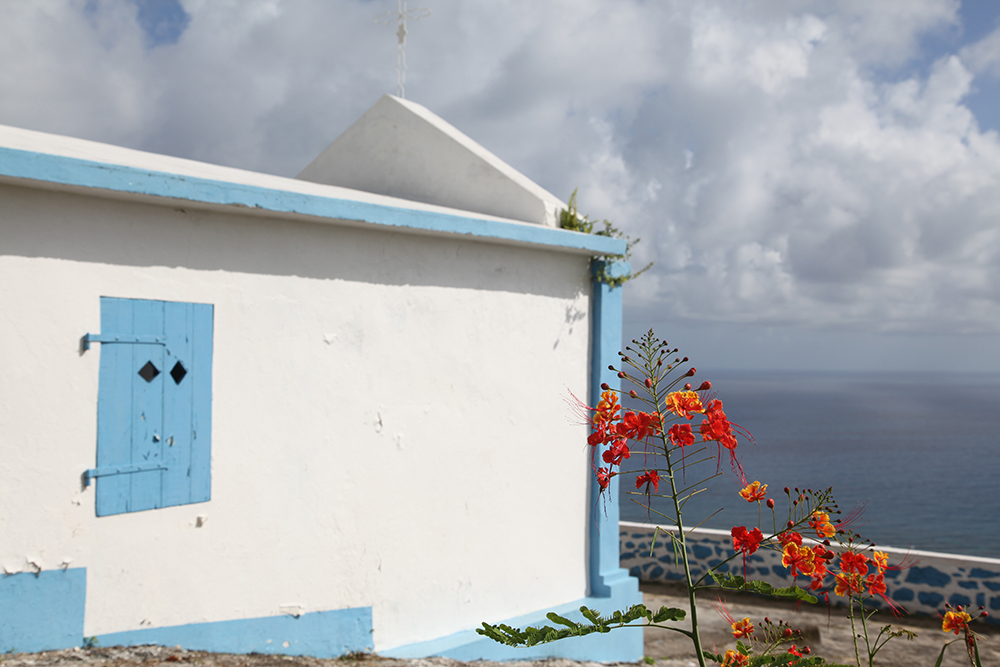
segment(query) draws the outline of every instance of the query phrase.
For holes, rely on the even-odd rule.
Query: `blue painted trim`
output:
[[[80,645],[83,636],[86,592],[86,568],[72,568],[64,570],[43,571],[38,574],[28,573],[13,574],[0,578],[0,652],[33,652],[69,648]]]
[[[638,591],[638,580],[630,576],[628,570],[620,568],[619,522],[620,509],[617,477],[612,479],[608,490],[602,496],[595,476],[591,481],[590,494],[589,576],[590,595],[597,597],[631,594],[637,602],[640,598]],[[600,399],[602,382],[616,389],[620,387],[620,379],[608,367],[613,364],[617,367],[622,343],[622,287],[612,288],[596,279],[593,284],[592,352],[589,405],[596,406]],[[615,262],[609,266],[609,274],[613,277],[626,276],[630,268],[626,262]],[[603,263],[594,261],[591,272],[596,276]],[[596,464],[600,464],[603,451],[592,452]]]
[[[98,635],[99,644],[105,646],[154,644],[170,646],[179,645],[186,649],[238,654],[257,653],[309,656],[324,658],[338,657],[348,653],[372,651],[372,607],[353,608],[307,613],[297,617],[286,615],[143,629]]]
[[[599,255],[622,255],[626,249],[626,241],[529,224],[517,224],[481,218],[448,214],[321,196],[149,170],[43,153],[0,147],[0,175],[62,185],[100,189],[132,194],[171,198],[206,204],[243,207],[280,214],[297,214],[330,219],[362,222],[383,227],[462,235],[483,239],[590,252]]]
[[[610,662],[637,662],[644,656],[642,628],[617,630],[610,633],[570,638],[529,648],[514,648],[497,643],[471,630],[461,632],[442,638],[378,651],[381,656],[402,659],[438,656],[464,661],[487,660],[495,661],[534,660],[557,657],[581,661]],[[552,611],[576,621],[584,621],[578,609],[583,606],[598,610],[602,616],[619,609],[624,609],[641,601],[641,594],[634,595],[618,593],[612,596],[599,598],[589,597],[552,608],[507,620],[502,623],[517,627],[553,625],[544,615]]]

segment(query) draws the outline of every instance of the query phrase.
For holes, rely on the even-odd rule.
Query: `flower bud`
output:
[[[683,362],[686,362],[690,359],[687,357],[685,357],[681,360],[683,364]]]
[[[769,618],[770,617],[764,617],[764,623],[766,624],[770,624],[771,622]]]
[[[788,529],[790,529],[794,527],[794,522],[790,521],[788,521],[787,526]]]
[[[811,651],[810,647],[806,646],[802,649],[803,656],[804,655],[808,655],[812,652]]]
[[[690,377],[695,375],[696,373],[696,368],[693,367],[685,374]]]
[[[711,389],[711,382],[707,381],[703,381],[701,385],[698,387],[698,391],[707,391]]]
[[[790,490],[788,486],[784,487],[784,492],[788,495],[790,495]]]
[[[987,617],[988,615],[988,614],[985,610],[981,612],[981,613],[983,617]]]
[[[781,635],[785,638],[789,638],[792,636],[793,632],[791,628],[785,628],[785,629]]]
[[[626,375],[625,373],[620,371],[619,373],[618,371],[617,377],[623,379],[627,376]]]
[[[601,389],[605,391],[610,390],[610,386],[606,383],[602,383],[601,385]]]
[[[692,387],[693,386],[689,383],[686,383],[683,388],[686,391],[690,391]]]
[[[636,391],[634,390],[630,390],[629,395],[630,397],[634,399],[638,397],[638,395]]]
[[[613,365],[609,365],[608,368],[608,370],[614,371],[616,370]]]
[[[775,502],[772,498],[768,498],[766,502],[766,506],[770,509],[773,509],[775,506]]]
[[[651,378],[646,378],[645,381],[645,386],[648,388],[652,388],[653,384],[653,382]]]

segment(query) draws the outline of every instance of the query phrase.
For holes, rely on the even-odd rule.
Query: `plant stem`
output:
[[[671,495],[674,505],[677,530],[677,534],[684,571],[686,586],[688,590],[691,620],[691,636],[697,656],[699,667],[706,667],[700,636],[698,624],[696,600],[696,590],[692,581],[691,572],[686,549],[686,539],[674,476],[674,471],[670,455],[670,448],[665,434],[661,431],[660,437],[663,444],[663,448],[671,491]],[[664,423],[663,414],[659,412],[659,405],[658,410],[660,418],[660,423]]]
[[[857,666],[861,667],[860,656],[858,644],[858,635],[856,631],[854,612],[854,602],[853,597],[848,596],[849,610],[849,615],[851,623],[852,633],[854,644]]]
[[[873,653],[867,629],[867,619],[864,607],[863,606],[863,600],[858,600],[861,613],[860,614],[869,661],[869,667],[872,667],[875,653]]]

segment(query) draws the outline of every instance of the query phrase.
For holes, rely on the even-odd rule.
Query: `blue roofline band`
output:
[[[176,199],[204,205],[238,207],[283,215],[290,214],[364,223],[379,227],[466,236],[478,240],[541,246],[573,252],[587,252],[597,255],[623,255],[626,249],[625,241],[608,237],[585,234],[527,223],[508,222],[493,219],[351,200],[157,171],[38,152],[0,147],[0,176],[74,187],[90,188],[122,193]]]

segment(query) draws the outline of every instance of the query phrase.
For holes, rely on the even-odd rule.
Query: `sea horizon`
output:
[[[971,373],[716,370],[697,373],[696,381],[710,380],[730,420],[753,434],[754,444],[741,438],[736,451],[746,480],[768,484],[768,496],[776,500],[776,520],[767,509],[745,501],[737,494],[743,483],[723,448],[721,462],[706,462],[687,469],[682,478],[690,485],[718,471],[723,474],[699,486],[707,489],[691,498],[684,509],[684,524],[728,530],[737,525],[756,526],[766,530],[785,522],[789,503],[783,487],[818,490],[831,487],[843,514],[861,511],[852,529],[876,544],[906,549],[1000,558],[1000,494],[996,491],[1000,468],[1000,373]],[[634,475],[621,478],[621,520],[665,522],[635,503]],[[643,467],[644,453],[634,450],[625,470]],[[652,497],[654,511],[666,500]]]

